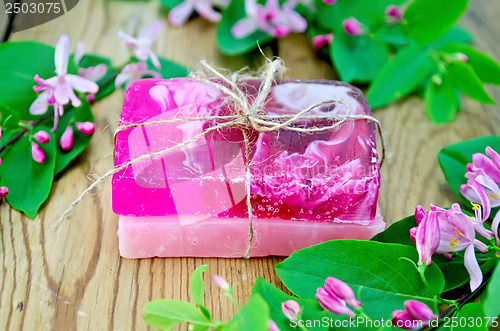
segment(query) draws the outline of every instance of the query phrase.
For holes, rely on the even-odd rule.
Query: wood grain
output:
[[[98,129],[89,147],[54,185],[49,200],[33,222],[4,204],[0,208],[0,232],[2,268],[0,272],[0,330],[143,330],[148,328],[142,319],[144,305],[152,299],[163,298],[189,300],[188,287],[189,274],[200,264],[211,264],[206,277],[207,305],[217,319],[228,320],[235,312],[232,305],[209,280],[211,275],[219,274],[235,285],[235,294],[241,305],[248,300],[255,277],[262,277],[283,288],[272,268],[283,258],[237,259],[182,258],[130,260],[118,256],[117,216],[112,213],[110,182],[104,184],[93,197],[86,199],[56,233],[50,229],[63,210],[89,183],[88,175],[102,174],[112,167],[113,133],[116,128],[123,100],[123,92],[117,92],[93,107]],[[482,106],[468,99],[463,100],[462,110],[453,124],[434,126],[426,119],[422,99],[412,97],[375,112],[385,128],[389,156],[383,169],[380,203],[386,222],[391,223],[413,213],[415,205],[433,203],[446,206],[457,200],[447,186],[437,162],[436,154],[443,146],[473,137],[500,133],[500,115],[496,106]],[[10,40],[33,39],[54,45],[61,33],[69,34],[72,50],[79,39],[85,43],[87,51],[111,57],[117,64],[127,59],[127,51],[116,35],[119,29],[133,34],[155,19],[165,19],[165,13],[155,1],[145,2],[86,0],[60,18],[37,27],[11,35]],[[159,54],[193,68],[201,57],[217,65],[235,70],[245,65],[254,66],[263,59],[257,55],[232,58],[221,55],[215,48],[215,26],[196,18],[180,28],[165,28],[154,47]],[[293,35],[277,43],[277,51],[289,68],[287,77],[304,79],[335,78],[335,73],[328,64],[316,58],[304,35]],[[473,0],[462,23],[477,36],[476,46],[500,59],[499,33],[500,2],[493,0]],[[493,87],[490,91],[495,101],[500,102],[500,90]]]

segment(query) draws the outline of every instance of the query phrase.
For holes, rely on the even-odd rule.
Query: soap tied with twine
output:
[[[253,75],[246,74],[241,71],[233,74],[224,73],[221,69],[216,69],[205,61],[201,61],[199,69],[193,72],[189,78],[217,88],[224,97],[224,101],[230,111],[227,115],[192,117],[134,123],[118,127],[117,132],[132,128],[163,124],[214,120],[214,125],[205,129],[198,134],[174,146],[152,153],[142,155],[114,168],[99,178],[76,199],[53,226],[54,231],[60,225],[71,211],[82,201],[85,196],[106,179],[128,167],[145,160],[165,155],[181,149],[215,131],[231,128],[241,129],[245,150],[245,177],[246,207],[248,215],[249,235],[245,257],[249,257],[253,242],[254,232],[252,223],[254,215],[251,201],[251,184],[252,176],[250,168],[250,148],[249,133],[253,131],[260,132],[267,132],[281,130],[297,131],[303,133],[310,133],[335,130],[347,121],[356,120],[363,120],[372,121],[376,124],[381,138],[382,149],[381,166],[385,157],[385,145],[379,121],[372,116],[351,114],[351,109],[348,103],[341,99],[327,99],[312,105],[294,114],[276,115],[268,115],[265,110],[265,106],[275,79],[280,78],[286,69],[281,59],[277,58],[273,60],[268,60],[258,73]],[[319,106],[334,103],[343,104],[348,111],[341,115],[312,115],[308,113]],[[260,79],[261,83],[258,92],[251,101],[240,87],[246,80]],[[296,123],[305,120],[313,120],[330,121],[331,125],[305,127]]]

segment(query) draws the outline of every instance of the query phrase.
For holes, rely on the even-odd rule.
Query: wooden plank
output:
[[[128,260],[118,257],[117,217],[112,213],[110,183],[103,185],[97,195],[86,199],[56,233],[51,231],[51,226],[60,214],[88,184],[87,175],[102,174],[112,167],[113,132],[116,128],[124,94],[119,92],[93,106],[97,130],[89,148],[69,170],[55,183],[48,203],[33,222],[3,204],[0,208],[0,227],[2,268],[0,272],[0,329],[11,330],[19,329],[142,330],[147,328],[141,317],[144,305],[152,299],[163,298],[189,300],[188,287],[189,276],[198,265],[207,264],[211,266],[206,277],[207,304],[216,319],[228,320],[236,311],[228,299],[219,297],[219,291],[209,280],[209,275],[220,274],[235,285],[235,294],[241,305],[247,300],[256,277],[263,277],[282,288],[272,268],[283,258],[239,259],[211,259],[189,258]],[[455,123],[433,127],[425,117],[422,99],[413,97],[375,112],[385,128],[389,157],[382,171],[381,207],[386,220],[391,223],[412,213],[415,205],[433,203],[446,206],[457,200],[446,184],[437,163],[436,154],[439,149],[451,143],[485,134],[500,134],[500,117],[496,107],[480,105],[465,98],[462,110]],[[126,49],[116,35],[118,30],[135,33],[143,26],[158,18],[165,20],[165,15],[156,2],[113,2],[102,0],[89,0],[81,2],[61,18],[13,35],[11,40],[32,39],[54,44],[61,33],[69,34],[73,50],[78,39],[84,41],[87,51],[110,56],[117,64],[127,59]],[[231,58],[222,55],[215,49],[215,26],[197,18],[180,28],[165,28],[154,48],[160,54],[192,68],[202,56],[218,66],[234,69],[253,64],[258,58],[254,56]],[[286,77],[305,79],[334,78],[335,74],[329,66],[315,57],[304,35],[295,35],[278,42],[279,53],[290,69]],[[500,60],[500,47],[497,42],[500,26],[497,20],[500,4],[491,0],[474,0],[463,23],[476,34],[478,46]],[[500,101],[499,89],[490,89],[495,100]]]

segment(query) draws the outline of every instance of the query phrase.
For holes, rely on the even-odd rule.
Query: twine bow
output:
[[[245,181],[246,201],[249,223],[249,234],[248,245],[244,257],[249,258],[254,237],[253,220],[253,209],[251,203],[251,190],[250,145],[247,131],[252,130],[259,132],[267,132],[281,130],[287,130],[310,133],[333,130],[339,127],[348,120],[364,119],[375,122],[381,139],[382,150],[381,167],[385,158],[385,145],[380,122],[371,115],[352,115],[350,105],[342,99],[328,99],[314,104],[295,114],[279,115],[267,115],[264,110],[265,104],[276,76],[281,76],[286,69],[281,59],[278,58],[272,61],[268,59],[267,63],[261,70],[260,78],[262,82],[255,98],[252,103],[237,84],[247,79],[253,79],[257,77],[243,76],[238,73],[226,76],[205,61],[200,61],[200,69],[190,74],[191,78],[216,88],[224,94],[233,114],[225,116],[224,115],[183,118],[140,123],[134,123],[117,127],[116,133],[131,128],[154,125],[209,120],[217,120],[219,123],[190,138],[176,145],[154,153],[148,153],[116,167],[94,181],[70,206],[60,217],[54,225],[53,230],[57,229],[67,216],[82,200],[88,194],[104,180],[130,166],[145,160],[165,155],[182,148],[204,137],[212,132],[227,128],[236,127],[241,130],[245,146],[245,160],[246,172]],[[347,114],[322,116],[316,115],[307,115],[311,110],[323,104],[340,103],[347,107]],[[300,120],[319,120],[334,121],[331,125],[316,127],[301,127],[293,125]]]

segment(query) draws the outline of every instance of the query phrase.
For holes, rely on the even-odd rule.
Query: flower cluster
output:
[[[471,280],[470,285],[472,291],[476,290],[482,282],[482,274],[475,256],[475,248],[485,254],[488,246],[476,238],[477,233],[488,240],[496,237],[498,245],[498,225],[500,217],[496,216],[492,225],[493,232],[485,228],[483,223],[489,216],[491,212],[491,207],[500,205],[496,199],[498,198],[500,179],[500,156],[489,146],[485,151],[491,159],[482,154],[474,154],[472,164],[468,164],[466,176],[469,180],[461,188],[462,195],[471,201],[475,215],[469,217],[463,212],[458,204],[454,204],[451,209],[447,210],[431,205],[428,214],[422,206],[416,206],[415,217],[417,227],[410,229],[410,235],[416,246],[419,256],[419,264],[431,264],[432,255],[439,254],[451,260],[453,252],[464,251],[464,264],[470,275]]]
[[[216,22],[220,21],[221,17],[220,13],[214,10],[214,6],[222,9],[228,6],[231,0],[185,0],[176,6],[169,12],[168,16],[168,20],[171,25],[175,26],[179,26],[185,23],[189,18],[193,12],[197,12],[200,16],[210,21]]]
[[[316,298],[322,307],[326,310],[334,314],[346,315],[350,318],[354,318],[354,312],[346,304],[355,309],[360,309],[362,305],[355,297],[353,291],[347,284],[340,280],[333,277],[328,277],[325,282],[324,288],[318,288],[316,294]]]
[[[137,39],[121,31],[118,32],[119,38],[123,40],[127,47],[131,47],[134,55],[140,62],[130,63],[124,66],[121,71],[117,76],[115,80],[115,86],[118,87],[124,85],[126,89],[132,83],[143,78],[144,76],[149,75],[155,78],[161,78],[161,76],[158,72],[148,69],[147,60],[150,59],[154,67],[161,70],[161,64],[158,58],[151,48],[153,41],[157,38],[163,27],[162,21],[158,20],[143,28]]]
[[[36,74],[34,78],[37,84],[34,87],[35,92],[40,94],[30,107],[29,112],[33,115],[40,115],[46,113],[49,105],[52,105],[54,109],[54,125],[52,132],[56,130],[59,116],[63,116],[65,104],[71,103],[75,108],[81,106],[81,100],[75,95],[74,90],[84,93],[97,93],[99,87],[95,82],[79,76],[68,73],[69,45],[69,40],[66,34],[62,34],[55,48],[55,53],[54,60],[57,75],[48,79],[43,79]]]

